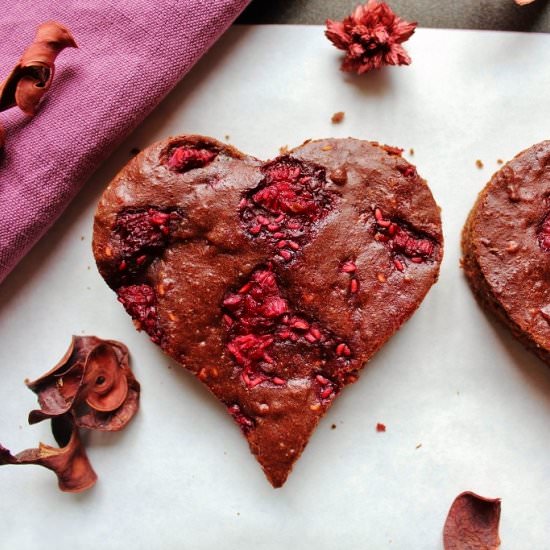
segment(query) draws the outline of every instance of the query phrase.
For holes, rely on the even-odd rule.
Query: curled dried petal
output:
[[[120,430],[131,420],[138,408],[140,387],[129,367],[128,349],[122,343],[90,336],[73,336],[71,344],[63,357],[52,370],[33,382],[27,382],[28,387],[38,395],[40,409],[32,411],[29,416],[29,422],[33,424],[42,420],[62,415],[72,409],[77,426],[110,431]]]
[[[31,115],[35,114],[40,100],[51,84],[54,72],[54,63],[58,54],[67,47],[78,47],[69,30],[59,23],[52,21],[39,25],[33,41],[24,52],[18,63],[4,82],[0,87],[0,111],[17,105],[27,114]]]
[[[347,17],[342,21],[327,20],[325,36],[338,48],[347,52],[341,66],[342,70],[360,74],[387,65],[407,65],[411,63],[411,59],[401,44],[412,36],[417,26],[416,22],[408,22],[398,17],[387,4],[378,0],[368,0],[367,4],[357,6],[352,14]]]
[[[63,492],[81,492],[93,486],[97,480],[97,476],[90,464],[84,448],[79,437],[78,429],[71,414],[52,419],[52,429],[55,438],[60,447],[59,449],[39,442],[39,448],[25,450],[14,456],[0,444],[0,465],[10,464],[15,465],[31,464],[43,466],[51,470],[57,475],[59,487]]]
[[[67,47],[77,47],[75,40],[68,29],[56,21],[50,21],[39,25],[33,41],[25,50],[18,63],[0,86],[0,111],[8,109],[17,105],[23,112],[30,116],[36,113],[40,101],[50,86],[54,75],[55,61],[58,54]],[[0,133],[0,148],[4,143],[3,129]]]
[[[450,508],[445,524],[443,533],[444,545],[444,550],[496,550],[501,545],[498,531],[501,508],[500,499],[491,499],[482,497],[471,492],[464,492],[457,496]]]
[[[121,406],[124,402],[128,393],[128,382],[124,372],[119,366],[119,360],[113,347],[105,344],[100,344],[91,351],[88,357],[84,376],[85,396],[86,403],[92,408],[100,412],[110,412]]]

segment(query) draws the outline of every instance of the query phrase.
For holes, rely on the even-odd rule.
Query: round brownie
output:
[[[463,229],[462,241],[463,255],[462,265],[468,281],[481,306],[500,319],[525,346],[534,352],[544,361],[550,363],[550,141],[544,141],[520,153],[495,174],[479,195]]]
[[[148,332],[150,339],[199,378],[219,398],[241,428],[272,485],[282,486],[319,420],[345,385],[356,381],[361,368],[416,309],[438,276],[443,251],[440,212],[426,183],[396,148],[351,138],[308,141],[274,160],[263,162],[209,137],[189,135],[158,142],[137,155],[116,177],[101,197],[95,220],[93,248],[98,268],[138,327]]]

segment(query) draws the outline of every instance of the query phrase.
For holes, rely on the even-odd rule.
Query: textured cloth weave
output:
[[[4,154],[0,161],[0,283],[30,248],[48,229],[100,163],[176,84],[240,13],[250,0],[44,0],[16,0],[2,6],[0,18],[0,75],[7,76],[33,38],[38,24],[54,19],[69,27],[80,49],[66,49],[58,56],[54,81],[35,117],[29,118],[15,108],[0,114],[7,136]]]

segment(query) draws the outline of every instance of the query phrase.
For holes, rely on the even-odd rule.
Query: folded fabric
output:
[[[250,0],[82,0],[21,1],[3,4],[0,25],[0,80],[7,76],[33,38],[39,23],[55,19],[71,30],[80,49],[65,49],[57,58],[54,81],[36,115],[31,119],[16,108],[0,114],[7,135],[5,149],[0,160],[0,282],[59,216],[86,180],[113,149],[151,111],[223,32],[246,6]]]

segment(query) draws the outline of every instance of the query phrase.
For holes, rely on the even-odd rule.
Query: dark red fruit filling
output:
[[[349,282],[349,291],[350,295],[354,295],[358,293],[360,288],[360,283],[357,277],[357,267],[354,261],[350,259],[350,260],[345,261],[339,266],[339,271],[348,275],[350,279]]]
[[[405,177],[416,177],[417,175],[416,169],[413,165],[410,165],[406,166],[402,166],[404,167],[399,166],[398,169]]]
[[[375,218],[375,238],[377,241],[387,243],[391,252],[394,265],[398,271],[403,271],[406,266],[406,259],[414,263],[422,263],[432,260],[435,252],[435,243],[430,237],[423,235],[411,228],[404,222],[384,217],[380,209],[376,208],[374,212]]]
[[[227,410],[233,416],[234,420],[238,423],[242,430],[245,434],[249,432],[254,426],[254,421],[242,413],[240,406],[238,404],[234,404],[229,406]]]
[[[144,330],[150,337],[153,342],[157,344],[161,344],[162,334],[159,324],[156,295],[152,287],[145,284],[120,287],[117,291],[118,299],[135,322],[138,330]]]
[[[199,148],[187,146],[182,146],[173,150],[168,160],[167,164],[169,169],[180,173],[188,171],[192,169],[203,167],[208,164],[217,156],[217,152],[204,148]]]
[[[228,334],[227,348],[241,370],[241,378],[249,389],[265,382],[278,386],[285,385],[296,363],[304,364],[305,356],[314,357],[327,372],[324,376],[328,381],[325,388],[320,389],[318,393],[321,399],[332,398],[338,390],[339,383],[328,378],[340,378],[349,364],[352,353],[347,344],[340,341],[318,323],[295,311],[281,292],[274,273],[269,267],[254,271],[249,279],[238,291],[226,293],[222,305],[224,326]]]
[[[151,207],[147,209],[124,211],[117,216],[115,231],[120,243],[120,253],[121,259],[118,265],[118,270],[123,275],[141,270],[148,265],[154,258],[159,256],[170,241],[173,233],[184,219],[180,211],[173,209],[159,209]]]
[[[327,215],[334,203],[334,193],[326,189],[327,182],[324,169],[320,167],[284,155],[261,168],[265,176],[257,188],[248,193],[242,200],[240,206],[240,216],[246,231],[251,237],[263,239],[270,243],[276,253],[276,258],[283,262],[290,262],[307,241],[315,223]]]
[[[548,214],[540,226],[538,232],[538,242],[541,249],[546,252],[550,252],[550,214]]]
[[[388,153],[391,155],[397,156],[401,156],[404,150],[401,148],[393,146],[387,145],[382,145],[381,147]]]

